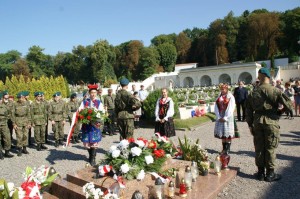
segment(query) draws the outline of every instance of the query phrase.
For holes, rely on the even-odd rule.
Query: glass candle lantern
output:
[[[171,198],[175,196],[175,184],[171,181],[170,181],[168,189],[168,196],[171,197]]]
[[[187,189],[185,180],[182,178],[182,179],[179,186],[179,193],[180,197],[181,197],[185,198],[187,195]]]
[[[187,190],[191,190],[192,188],[192,175],[190,166],[186,166],[185,173],[185,177],[184,177],[187,189]]]
[[[214,169],[216,174],[219,175],[221,174],[221,167],[222,165],[220,160],[220,156],[218,154],[214,162]]]
[[[199,172],[197,164],[195,161],[192,161],[191,168],[192,178],[192,182],[195,182],[198,176],[199,176]]]
[[[159,176],[157,179],[156,177],[155,184],[155,191],[157,199],[164,199],[164,184]]]

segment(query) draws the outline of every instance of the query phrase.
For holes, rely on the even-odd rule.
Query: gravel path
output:
[[[300,121],[300,117],[296,117],[294,120],[280,119],[281,131],[281,141],[277,153],[277,172],[284,176],[280,181],[271,183],[256,181],[253,175],[256,171],[254,160],[254,148],[252,138],[248,130],[246,122],[239,122],[238,126],[242,137],[233,141],[231,148],[231,159],[230,166],[239,167],[240,171],[235,179],[219,193],[218,198],[232,199],[237,198],[241,199],[267,198],[277,199],[282,198],[300,198],[300,146],[300,130],[299,125]],[[49,146],[49,150],[38,152],[33,148],[29,148],[30,154],[17,157],[14,150],[15,158],[0,160],[1,169],[0,170],[0,178],[4,178],[9,182],[13,182],[18,186],[23,180],[22,174],[25,170],[26,166],[37,167],[41,165],[52,165],[60,174],[63,178],[67,173],[71,173],[84,167],[87,160],[87,151],[83,148],[82,144],[76,144],[66,150],[61,147],[57,149],[53,146]],[[214,157],[222,148],[220,140],[213,137],[214,122],[209,122],[191,131],[176,131],[178,137],[182,138],[186,135],[193,140],[200,139],[200,143]],[[101,143],[102,148],[97,150],[97,160],[103,158],[106,150],[114,143],[118,143],[118,135],[113,136],[106,136]],[[153,128],[141,128],[135,131],[135,137],[143,136],[150,139],[153,133]],[[177,136],[171,139],[178,144]],[[66,133],[68,127],[66,126]]]

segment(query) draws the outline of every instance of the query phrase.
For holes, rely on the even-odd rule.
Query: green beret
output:
[[[74,98],[78,96],[77,95],[76,93],[72,93],[70,97],[70,98]]]
[[[24,96],[29,96],[29,93],[31,92],[27,91],[22,91]]]
[[[40,95],[43,95],[41,94],[43,93],[38,91],[34,93],[35,98],[36,97]]]
[[[20,97],[25,96],[24,93],[25,92],[19,92],[16,97],[18,98],[22,98]]]
[[[257,72],[263,74],[269,78],[271,78],[270,72],[269,69],[268,69],[264,67],[262,68]]]
[[[120,84],[123,85],[128,85],[129,84],[129,80],[127,78],[123,78],[120,80]]]
[[[61,92],[57,92],[53,94],[53,97],[60,96],[61,96]]]
[[[40,92],[40,95],[44,96],[44,92]]]
[[[5,95],[8,95],[9,94],[7,90],[4,90],[2,93],[3,97]]]

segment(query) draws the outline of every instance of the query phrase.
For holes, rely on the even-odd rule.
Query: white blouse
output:
[[[234,96],[230,93],[228,93],[226,97],[227,97],[228,100],[229,98],[229,102],[223,118],[226,121],[228,121],[228,118],[233,116],[235,108],[235,100]],[[214,111],[215,109],[216,119],[219,120],[221,118],[217,104],[217,102],[215,103],[215,107]],[[219,96],[220,98],[220,95]]]
[[[168,96],[165,102],[165,103],[170,102],[169,105],[169,110],[168,108],[167,113],[164,119],[165,121],[169,121],[168,120],[169,117],[173,117],[174,115],[174,104],[173,100],[169,97]],[[156,117],[155,121],[160,121],[159,114],[159,103],[161,98],[159,98],[156,103],[155,113],[155,117]]]

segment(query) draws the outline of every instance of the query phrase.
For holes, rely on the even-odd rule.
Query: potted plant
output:
[[[208,175],[209,166],[209,164],[210,166],[209,161],[205,160],[207,161],[201,161],[200,164],[199,169],[202,175],[204,176]]]

